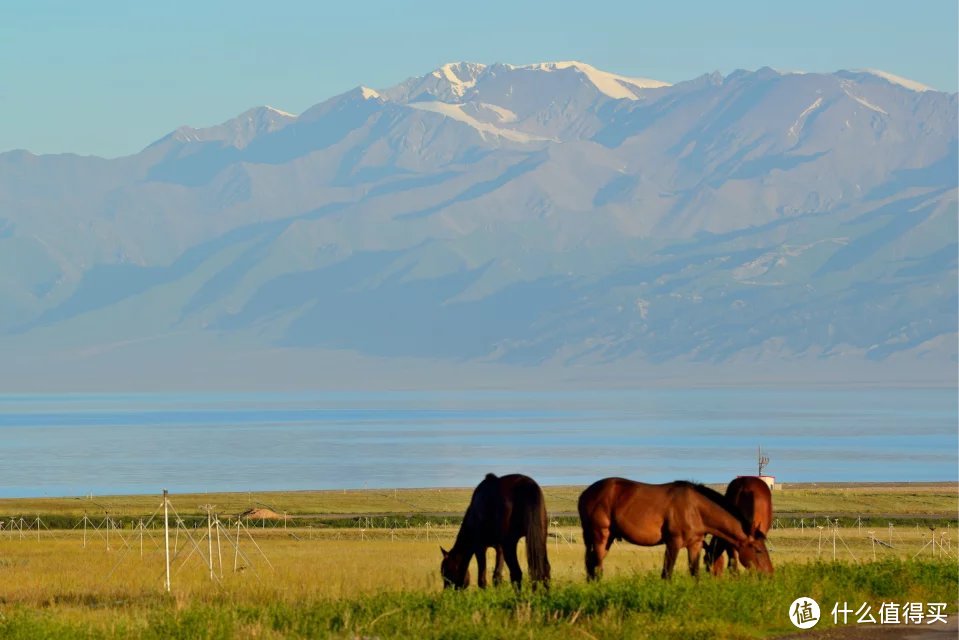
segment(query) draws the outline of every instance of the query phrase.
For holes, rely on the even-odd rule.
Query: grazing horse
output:
[[[534,480],[524,475],[515,474],[499,477],[489,473],[475,490],[453,547],[447,551],[441,547],[442,554],[441,573],[445,587],[463,588],[469,585],[469,560],[475,555],[477,562],[479,587],[486,588],[486,551],[490,546],[496,550],[496,563],[493,576],[494,585],[501,583],[504,559],[510,571],[510,581],[518,588],[523,577],[517,557],[517,545],[520,537],[526,537],[528,571],[533,582],[549,586],[550,566],[547,555],[547,535],[548,519],[542,490]]]
[[[773,518],[772,497],[768,485],[757,476],[742,476],[730,481],[724,496],[737,507],[749,524],[746,533],[758,538],[765,538],[772,524]],[[714,575],[718,576],[722,574],[725,562],[723,554],[729,555],[729,566],[732,571],[737,570],[737,551],[721,538],[713,536],[705,550],[705,561],[707,569]]]
[[[579,496],[578,507],[586,550],[586,569],[589,580],[601,576],[603,559],[616,539],[642,546],[667,545],[661,577],[670,578],[680,549],[687,548],[690,573],[698,577],[700,555],[705,534],[710,533],[725,540],[737,549],[744,566],[772,573],[772,568],[763,539],[746,534],[747,524],[732,504],[716,491],[702,485],[681,481],[664,484],[645,484],[621,478],[606,478],[591,485]]]

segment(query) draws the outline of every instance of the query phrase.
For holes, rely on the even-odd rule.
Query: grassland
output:
[[[162,531],[132,529],[132,523],[156,511],[160,497],[92,498],[125,523],[110,531],[109,550],[101,516],[100,527],[0,531],[0,636],[7,638],[259,638],[368,637],[479,638],[765,638],[794,631],[784,612],[799,595],[815,597],[827,610],[835,602],[946,601],[950,615],[956,617],[957,564],[956,485],[908,485],[899,487],[794,487],[775,494],[777,510],[848,518],[870,513],[932,516],[945,523],[934,533],[924,526],[897,519],[894,526],[791,526],[788,519],[769,536],[777,574],[769,580],[750,575],[696,581],[684,574],[665,584],[657,577],[663,549],[616,544],[608,557],[606,576],[600,584],[585,584],[578,528],[562,519],[551,528],[550,553],[555,582],[549,593],[513,592],[510,588],[443,594],[438,574],[439,544],[450,545],[470,492],[463,489],[263,494],[177,495],[170,499],[182,515],[200,514],[200,505],[215,504],[224,521],[218,546],[201,528],[176,531],[170,539],[176,550],[170,595],[163,589]],[[322,526],[302,518],[241,530],[237,554],[234,516],[253,505],[298,515],[365,515]],[[0,521],[18,514],[40,513],[65,519],[95,513],[88,500],[0,501]],[[547,488],[550,508],[563,513],[580,488]],[[209,577],[209,547],[213,548],[214,578]],[[927,544],[935,534],[936,548]]]
[[[178,494],[173,497],[182,515],[196,515],[202,513],[200,505],[215,504],[219,513],[238,514],[252,507],[267,507],[281,514],[296,516],[403,515],[462,515],[472,492],[472,488],[438,488],[431,489],[360,490]],[[919,515],[956,519],[959,511],[959,487],[954,483],[882,484],[833,485],[796,484],[775,492],[774,498],[777,513],[800,516],[826,515],[852,517],[878,515],[910,516]],[[94,516],[109,512],[112,517],[142,517],[155,511],[161,503],[161,495],[151,496],[104,496],[61,498],[0,499],[0,518],[14,516],[81,517],[84,513]],[[544,488],[550,513],[575,514],[577,497],[584,486],[557,486]]]

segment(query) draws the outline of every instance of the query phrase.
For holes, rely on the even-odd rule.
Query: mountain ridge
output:
[[[0,340],[35,342],[38,352],[68,344],[78,349],[124,334],[131,343],[171,333],[242,336],[247,348],[346,349],[372,357],[405,357],[512,364],[646,362],[838,361],[936,358],[955,363],[956,242],[957,95],[915,88],[918,83],[874,72],[784,73],[767,68],[650,87],[573,61],[520,66],[452,63],[380,91],[361,86],[293,115],[271,107],[256,107],[210,128],[180,127],[134,155],[116,159],[0,153]]]

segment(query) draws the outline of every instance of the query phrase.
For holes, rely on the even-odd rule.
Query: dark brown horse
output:
[[[493,576],[494,585],[501,583],[504,560],[509,569],[511,582],[518,588],[523,575],[517,557],[517,543],[522,536],[526,538],[528,570],[533,582],[548,585],[550,577],[550,566],[547,555],[547,535],[548,519],[542,490],[535,481],[524,475],[515,474],[499,477],[489,473],[475,490],[453,547],[448,552],[441,547],[442,554],[441,573],[445,587],[463,588],[469,584],[468,564],[474,555],[477,561],[479,588],[487,587],[486,568],[486,550],[491,547],[496,551],[496,563]]]
[[[742,514],[749,526],[745,532],[753,537],[765,539],[773,521],[772,495],[768,486],[763,480],[754,476],[742,476],[731,481],[727,487],[725,496]],[[730,570],[737,570],[737,550],[721,538],[714,536],[706,547],[705,562],[708,570],[714,575],[718,576],[722,574],[725,562],[724,554],[728,555]]]
[[[691,575],[698,576],[700,555],[705,535],[710,533],[724,539],[737,549],[745,567],[754,566],[763,572],[773,572],[764,541],[747,534],[745,529],[748,525],[732,504],[717,492],[702,485],[681,481],[658,485],[641,483],[621,478],[606,478],[591,485],[580,496],[578,506],[586,549],[586,568],[589,579],[595,579],[602,573],[602,561],[615,540],[624,540],[640,546],[667,545],[661,577],[670,578],[680,549],[687,548]]]

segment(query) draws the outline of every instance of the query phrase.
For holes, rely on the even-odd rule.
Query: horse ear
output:
[[[450,553],[446,550],[441,546],[440,545],[441,552],[444,558],[448,557],[449,554]]]
[[[766,539],[766,535],[763,531],[756,530],[754,534],[755,539],[760,541],[764,541]]]

